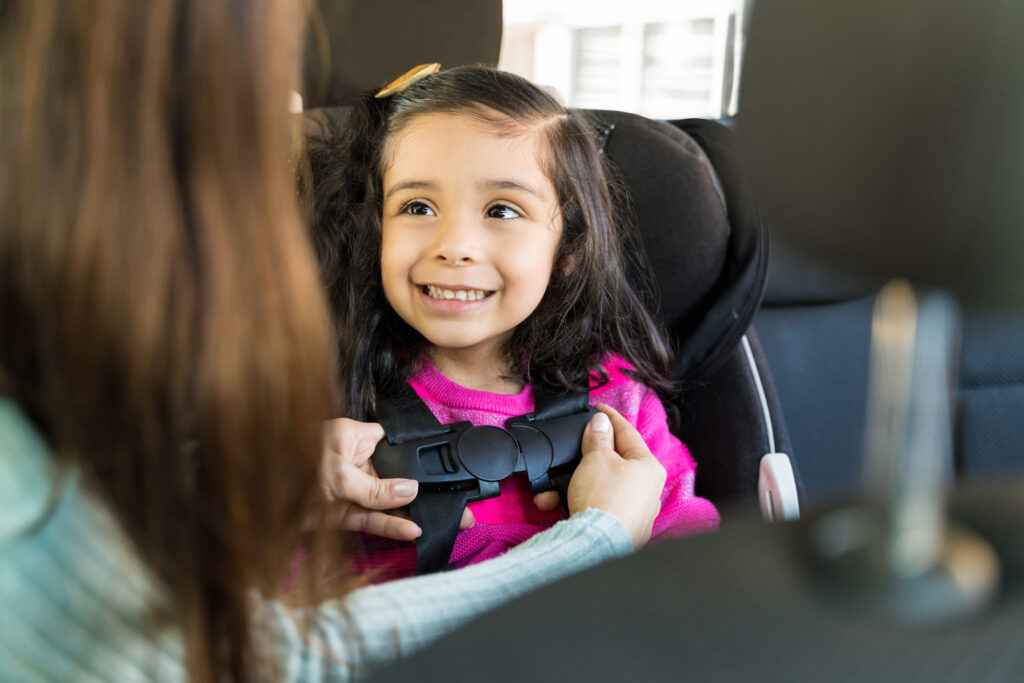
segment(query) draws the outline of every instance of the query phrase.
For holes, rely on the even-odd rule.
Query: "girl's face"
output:
[[[540,166],[541,139],[535,132],[503,137],[482,122],[463,114],[435,113],[418,115],[388,142],[384,157],[381,271],[385,295],[396,312],[437,348],[500,353],[512,330],[535,310],[546,291],[563,226],[556,191]]]

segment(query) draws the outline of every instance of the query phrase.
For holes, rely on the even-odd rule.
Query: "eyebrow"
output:
[[[400,191],[410,189],[436,189],[437,185],[436,183],[430,181],[416,180],[411,180],[398,183],[387,190],[384,197],[384,201],[387,201],[391,196]]]
[[[525,192],[539,198],[543,199],[541,192],[530,186],[514,180],[502,179],[490,179],[479,182],[478,186],[483,189],[500,190],[516,190]],[[397,183],[389,188],[384,195],[384,202],[398,192],[405,190],[432,190],[437,189],[438,185],[435,181],[419,180],[410,180]]]
[[[494,179],[492,180],[486,180],[480,183],[480,187],[487,189],[493,189],[516,190],[526,192],[539,198],[543,198],[541,192],[528,185],[512,180]]]

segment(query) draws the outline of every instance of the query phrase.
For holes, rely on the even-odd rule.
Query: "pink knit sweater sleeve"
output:
[[[657,393],[620,371],[630,366],[621,358],[613,357],[604,366],[609,376],[608,384],[592,392],[592,401],[605,403],[615,408],[636,427],[653,454],[666,469],[667,477],[661,496],[661,510],[653,525],[652,539],[663,539],[716,529],[720,520],[718,511],[710,501],[696,496],[694,492],[696,465],[686,446],[670,432],[666,413]]]
[[[687,448],[669,431],[666,413],[660,400],[654,392],[648,389],[641,400],[635,425],[654,455],[665,468],[667,473],[666,484],[661,495],[661,510],[653,525],[652,538],[668,538],[717,528],[719,521],[719,513],[710,501],[696,496],[694,492],[696,465]]]

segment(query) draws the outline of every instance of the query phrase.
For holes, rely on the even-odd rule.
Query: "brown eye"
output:
[[[418,216],[431,216],[435,215],[433,209],[425,203],[418,201],[413,201],[406,204],[401,208],[400,213]]]
[[[501,219],[509,219],[521,217],[521,214],[516,210],[506,205],[499,204],[488,208],[486,215],[488,218]]]

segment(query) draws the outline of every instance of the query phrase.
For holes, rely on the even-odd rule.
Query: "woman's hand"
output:
[[[321,487],[327,500],[334,502],[329,509],[327,523],[340,529],[365,532],[398,540],[410,541],[420,536],[422,532],[419,526],[400,513],[384,512],[408,505],[417,495],[418,481],[407,479],[379,479],[370,460],[376,446],[385,434],[380,424],[362,422],[345,418],[338,418],[324,423],[324,449],[321,464]],[[460,528],[467,528],[474,523],[472,514],[467,508]]]
[[[630,533],[635,548],[640,548],[649,540],[654,520],[661,508],[660,497],[666,480],[666,471],[653,455],[635,428],[613,408],[599,403],[596,407],[601,411],[591,419],[582,436],[582,459],[571,480],[568,490],[568,506],[571,514],[593,507],[611,513],[620,520]]]

